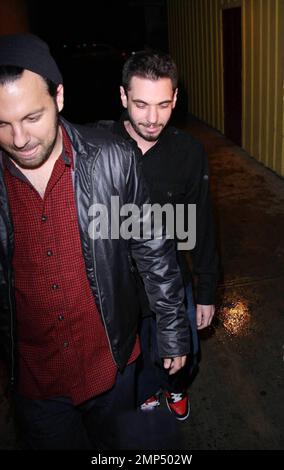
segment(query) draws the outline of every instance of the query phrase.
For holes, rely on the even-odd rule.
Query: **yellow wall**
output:
[[[243,66],[242,74],[243,78],[242,91],[243,98],[242,135],[242,146],[251,155],[275,171],[284,176],[284,41],[284,0],[168,0],[168,14],[170,51],[178,65],[181,81],[185,88],[189,99],[188,108],[191,113],[224,133],[223,93],[222,9],[237,6],[242,6],[242,36],[243,50],[242,54]]]

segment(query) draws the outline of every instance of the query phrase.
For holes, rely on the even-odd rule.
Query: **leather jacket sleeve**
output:
[[[174,357],[184,355],[190,352],[190,342],[188,321],[185,313],[184,300],[184,289],[180,271],[177,261],[175,243],[170,239],[166,239],[164,232],[161,238],[154,238],[153,235],[148,238],[143,238],[139,237],[131,239],[131,253],[139,272],[143,279],[151,310],[156,314],[159,356],[163,357]],[[134,166],[133,171],[129,171],[128,184],[128,188],[131,188],[131,196],[129,196],[129,201],[134,202],[140,209],[142,218],[144,204],[149,204],[148,194],[142,174],[140,164],[135,158],[133,161]]]

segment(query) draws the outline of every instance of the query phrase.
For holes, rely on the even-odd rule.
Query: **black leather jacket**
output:
[[[63,124],[72,142],[74,157],[74,184],[82,248],[89,282],[102,318],[107,334],[114,360],[121,371],[125,367],[134,345],[139,314],[139,308],[134,265],[135,263],[144,280],[151,307],[157,316],[159,353],[161,357],[173,357],[187,354],[189,350],[189,331],[183,304],[183,288],[179,269],[177,265],[174,245],[171,240],[161,239],[135,239],[125,240],[121,238],[114,240],[110,238],[93,240],[88,235],[90,220],[88,213],[90,206],[95,203],[104,204],[110,212],[111,195],[119,196],[121,204],[134,203],[140,207],[149,200],[145,190],[138,160],[133,147],[119,137],[115,137],[103,130],[95,130],[71,125],[62,119]],[[12,265],[13,243],[13,228],[10,216],[6,190],[3,177],[3,167],[0,163],[0,326],[0,338],[1,352],[11,364],[11,380],[13,380],[15,367],[15,332],[16,320]]]

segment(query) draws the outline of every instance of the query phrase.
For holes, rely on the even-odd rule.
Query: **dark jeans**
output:
[[[197,363],[197,358],[199,351],[199,343],[196,322],[196,311],[193,299],[192,287],[190,283],[186,289],[186,310],[190,325],[191,333],[191,351],[186,366],[174,375],[169,375],[163,366],[163,360],[158,356],[157,341],[156,323],[153,315],[142,318],[140,329],[141,355],[137,364],[137,400],[138,404],[143,403],[148,398],[157,392],[161,389],[177,393],[184,390],[187,386],[193,369]]]
[[[19,395],[15,397],[16,410],[22,432],[25,445],[29,449],[39,449],[43,450],[56,449],[84,449],[101,450],[118,448],[118,442],[123,442],[120,434],[124,432],[120,425],[120,420],[135,408],[135,373],[136,363],[131,363],[122,373],[118,373],[114,387],[108,391],[78,406],[74,406],[68,397],[59,397],[43,400],[32,400]]]

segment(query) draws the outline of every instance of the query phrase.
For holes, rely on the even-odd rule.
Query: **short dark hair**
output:
[[[122,73],[122,84],[126,92],[129,90],[131,80],[133,76],[150,79],[155,81],[161,78],[170,78],[174,90],[177,88],[178,76],[176,65],[170,55],[160,51],[154,50],[144,50],[132,54],[129,59],[125,62]]]
[[[22,75],[25,69],[21,67],[8,65],[9,66],[2,66],[0,64],[0,85],[5,85],[5,84],[13,82],[21,78]],[[54,82],[49,79],[45,77],[42,77],[42,78],[46,84],[48,92],[52,98],[56,97],[57,90],[57,86]]]

